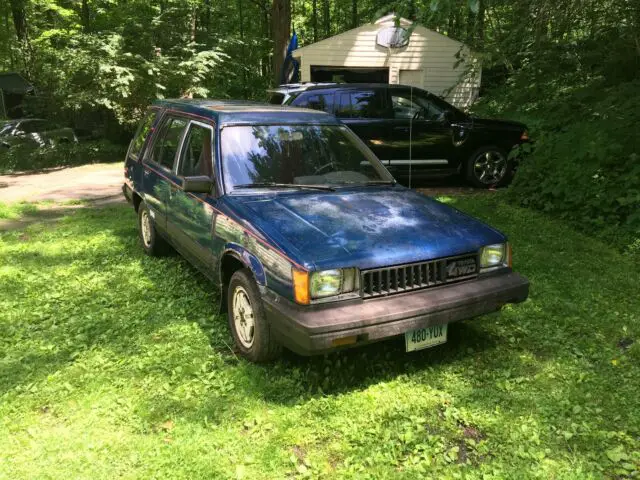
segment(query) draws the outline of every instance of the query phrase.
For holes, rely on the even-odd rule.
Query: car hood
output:
[[[474,127],[476,127],[500,130],[511,130],[520,132],[527,129],[525,124],[520,122],[507,120],[501,120],[491,119],[472,117]]]
[[[312,269],[323,269],[353,266],[363,269],[420,261],[478,251],[481,246],[505,241],[504,235],[481,222],[451,207],[403,187],[375,187],[314,193],[304,192],[241,196],[233,196],[247,220],[299,262]]]

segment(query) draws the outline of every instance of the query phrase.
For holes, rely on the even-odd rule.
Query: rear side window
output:
[[[152,160],[157,163],[170,170],[172,169],[182,135],[187,124],[186,120],[178,118],[169,118],[163,125],[153,149]]]
[[[307,94],[301,95],[292,102],[293,106],[308,108],[316,110],[324,111],[328,113],[333,113],[334,96],[333,93],[309,93]]]
[[[337,94],[336,116],[343,118],[385,118],[385,108],[383,95],[379,92],[374,90],[363,90],[361,91],[351,91],[341,92]]]
[[[186,136],[181,154],[178,175],[185,177],[192,176],[205,176],[212,177],[213,173],[213,139],[212,130],[208,127],[198,124],[192,123]]]
[[[132,141],[132,142],[129,154],[133,159],[138,160],[143,147],[157,115],[157,111],[150,109],[140,123],[137,131]]]

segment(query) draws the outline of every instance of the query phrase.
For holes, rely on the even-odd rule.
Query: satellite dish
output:
[[[381,46],[387,48],[401,48],[407,46],[409,42],[410,33],[405,28],[399,27],[389,27],[381,30],[377,33],[376,43]]]

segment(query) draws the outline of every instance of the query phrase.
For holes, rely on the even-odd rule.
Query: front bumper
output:
[[[498,310],[507,303],[520,303],[528,297],[529,282],[526,278],[514,272],[508,271],[480,277],[471,281],[367,300],[356,300],[305,306],[298,305],[270,291],[263,296],[266,315],[273,331],[284,346],[302,355],[313,355],[337,349],[333,341],[344,337],[357,336],[357,342],[349,346],[357,346],[403,334],[408,331],[433,325],[445,324],[478,316]]]

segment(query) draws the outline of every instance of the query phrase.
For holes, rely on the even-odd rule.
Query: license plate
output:
[[[406,351],[409,352],[423,349],[446,343],[447,339],[447,324],[442,325],[436,325],[428,327],[416,329],[405,333],[405,337]]]

